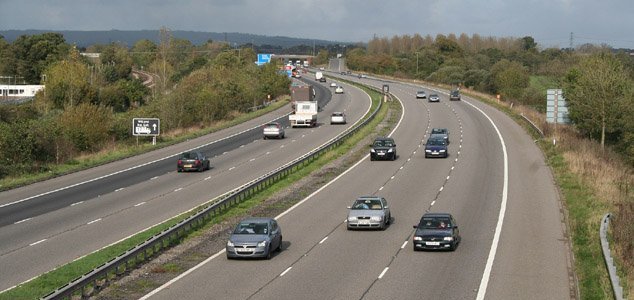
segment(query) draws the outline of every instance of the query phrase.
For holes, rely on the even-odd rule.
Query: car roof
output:
[[[425,213],[422,217],[451,217],[453,216],[449,213]]]
[[[246,218],[240,221],[240,223],[245,222],[253,222],[255,223],[268,222],[273,220],[273,218],[263,217],[249,217],[251,218]]]
[[[377,137],[376,136],[375,141],[380,140],[389,140],[393,141],[393,138],[387,137]]]
[[[375,196],[361,196],[356,199],[358,200],[371,200],[375,199],[378,200],[382,198],[383,197]]]

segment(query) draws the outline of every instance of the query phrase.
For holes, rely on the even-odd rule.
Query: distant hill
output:
[[[61,33],[68,44],[75,44],[79,47],[85,47],[97,44],[108,44],[112,42],[119,42],[131,47],[139,40],[146,39],[159,43],[159,30],[153,30],[125,31],[119,30],[101,31],[31,30],[0,30],[0,35],[4,36],[8,42],[12,42],[22,35],[34,35],[49,32]],[[204,43],[211,39],[215,41],[226,41],[231,44],[241,45],[251,43],[257,46],[268,45],[285,48],[301,45],[318,45],[325,46],[337,44],[350,44],[347,42],[343,42],[276,36],[269,36],[241,33],[222,33],[212,32],[182,31],[176,30],[171,32],[175,38],[190,40],[194,45],[199,45]]]

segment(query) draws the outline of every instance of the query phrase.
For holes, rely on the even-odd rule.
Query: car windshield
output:
[[[236,234],[268,234],[268,228],[267,223],[251,222],[240,222],[236,227],[233,233]]]
[[[332,116],[343,116],[343,113],[333,113]]]
[[[425,229],[439,229],[450,228],[452,225],[449,218],[435,217],[424,217],[421,221],[418,227],[418,228]]]
[[[381,201],[378,199],[360,199],[356,200],[352,207],[352,209],[357,210],[369,210],[367,209],[376,210],[381,210],[382,208]]]
[[[425,92],[423,91],[418,91],[419,94],[425,94]]]
[[[392,147],[394,143],[390,140],[375,140],[373,145],[377,147]]]
[[[267,124],[266,127],[271,128],[277,128],[278,126],[277,124],[271,123],[272,124]]]
[[[446,141],[445,143],[444,139],[430,139],[427,141],[427,145],[434,146],[442,146],[446,145]]]
[[[431,134],[442,134],[446,133],[446,129],[434,128],[433,128],[431,132]]]

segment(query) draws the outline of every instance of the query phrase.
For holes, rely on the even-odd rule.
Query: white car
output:
[[[335,90],[335,94],[343,94],[344,92],[343,88],[342,86],[338,86]]]
[[[331,82],[330,85],[330,87],[337,87],[337,84],[335,82]]]
[[[346,124],[346,116],[344,112],[333,112],[331,116],[330,124]]]
[[[263,137],[266,141],[267,138],[275,138],[284,139],[285,135],[284,128],[280,123],[276,122],[272,122],[265,125],[264,124],[263,133]]]

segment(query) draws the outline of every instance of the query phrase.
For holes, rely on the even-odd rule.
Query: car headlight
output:
[[[422,237],[418,236],[415,236],[413,239],[416,241],[422,241]]]
[[[388,153],[394,152],[393,151],[393,150],[391,147],[389,150],[388,148]]]
[[[357,217],[351,216],[349,217],[348,218],[349,223],[351,221],[356,221],[357,219]]]
[[[370,220],[371,219],[373,221],[382,221],[382,218],[384,217],[380,216],[371,216]]]
[[[263,241],[259,243],[256,245],[259,247],[266,247],[267,241]]]
[[[443,240],[448,241],[453,241],[453,237],[449,236],[448,237],[444,237]]]
[[[227,243],[227,246],[230,247],[234,247],[234,242],[233,244],[231,240],[230,239]]]
[[[447,151],[445,150],[440,150],[439,152],[443,153]]]
[[[370,152],[375,153],[375,149],[372,148],[370,151]]]
[[[426,149],[425,151],[426,153],[430,153],[433,151]]]

